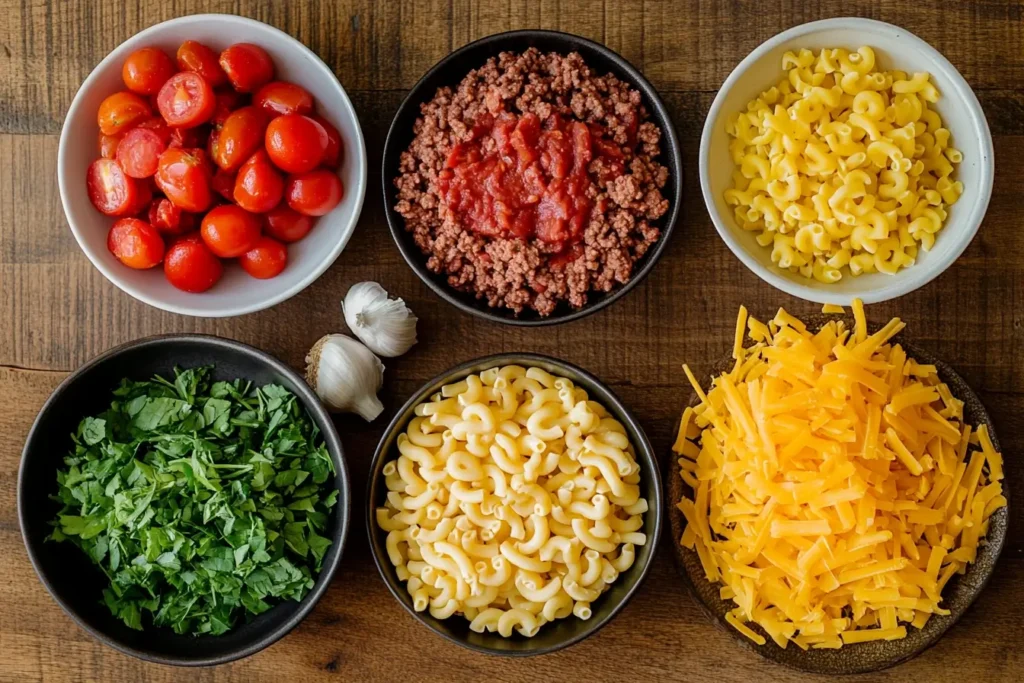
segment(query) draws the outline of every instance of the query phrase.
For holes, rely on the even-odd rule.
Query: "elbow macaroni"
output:
[[[825,283],[838,282],[845,273],[894,273],[915,263],[919,248],[929,251],[947,216],[947,208],[963,194],[963,184],[951,177],[963,154],[950,145],[950,135],[932,106],[940,97],[928,74],[875,70],[875,52],[867,46],[853,52],[844,49],[786,52],[781,63],[788,76],[748,104],[746,110],[732,116],[727,124],[732,158],[737,167],[725,197],[742,229],[758,233],[757,243],[771,248],[771,260],[779,267]]]
[[[573,615],[583,620],[591,616],[591,603],[634,563],[636,546],[647,543],[642,529],[647,503],[640,495],[640,471],[623,426],[568,379],[553,376],[538,368],[507,367],[490,369],[446,387],[414,410],[416,415],[397,442],[398,458],[382,468],[388,492],[385,505],[376,510],[376,523],[386,534],[386,551],[413,599],[414,608],[442,619],[459,613],[469,620],[472,631],[531,637],[547,622]]]

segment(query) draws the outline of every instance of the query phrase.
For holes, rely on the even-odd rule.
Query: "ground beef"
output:
[[[639,92],[612,75],[595,76],[577,52],[563,55],[530,49],[520,54],[505,52],[468,74],[455,89],[440,87],[432,100],[424,104],[414,127],[415,139],[400,158],[400,175],[394,180],[398,193],[397,209],[417,245],[428,258],[427,266],[432,272],[447,274],[450,286],[486,300],[491,307],[507,307],[518,313],[529,308],[546,317],[563,301],[576,308],[586,305],[589,290],[605,292],[630,280],[634,265],[661,236],[654,223],[668,211],[669,203],[662,193],[669,171],[657,161],[661,130],[649,120]],[[512,237],[485,237],[462,226],[459,217],[448,211],[437,190],[437,177],[454,145],[470,139],[475,121],[483,115],[493,116],[503,112],[536,114],[543,121],[554,113],[595,125],[628,154],[618,173],[609,173],[606,159],[597,155],[586,169],[593,182],[588,194],[592,208],[577,249],[579,257],[566,263],[551,264],[550,245],[533,238],[527,241]]]

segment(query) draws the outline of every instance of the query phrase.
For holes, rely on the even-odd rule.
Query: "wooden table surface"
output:
[[[387,363],[383,416],[370,425],[349,417],[338,420],[354,485],[357,511],[374,446],[389,416],[421,382],[459,361],[500,351],[536,351],[580,364],[608,382],[638,416],[658,452],[668,453],[673,425],[686,393],[682,361],[704,370],[729,350],[738,305],[763,318],[782,306],[801,315],[819,307],[784,296],[747,271],[719,239],[705,211],[697,183],[698,139],[709,104],[731,68],[759,43],[787,27],[845,13],[886,20],[917,33],[945,54],[974,88],[987,114],[995,141],[997,173],[987,219],[970,247],[943,276],[917,292],[868,310],[870,319],[901,315],[913,340],[951,363],[982,396],[997,425],[1005,451],[1013,517],[1008,543],[991,583],[969,613],[933,648],[907,664],[857,680],[1020,680],[1024,592],[1024,464],[1024,263],[1020,179],[1024,174],[1024,28],[1020,3],[878,0],[835,2],[564,0],[309,1],[233,0],[0,0],[0,680],[203,681],[508,679],[607,680],[808,681],[811,677],[761,661],[706,621],[678,578],[665,537],[647,581],[626,609],[597,635],[565,651],[532,659],[494,659],[450,645],[417,623],[388,593],[373,564],[357,512],[342,565],[326,597],[293,633],[253,658],[197,672],[146,664],[99,644],[74,624],[48,596],[27,560],[16,517],[16,478],[25,434],[42,403],[65,374],[111,346],[156,333],[205,332],[252,343],[298,368],[311,342],[326,333],[344,330],[338,302],[350,284],[373,279],[408,302],[420,318],[420,342],[409,355]],[[80,82],[109,51],[136,32],[161,20],[203,11],[240,13],[276,25],[308,45],[334,69],[355,103],[366,134],[371,179],[359,228],[337,263],[305,292],[267,311],[237,318],[206,320],[165,313],[134,300],[106,281],[79,250],[64,220],[56,186],[56,155],[62,119]],[[586,320],[548,329],[524,330],[488,323],[460,313],[431,293],[404,264],[386,231],[377,172],[386,127],[406,91],[429,67],[457,46],[490,33],[525,27],[557,28],[604,42],[642,70],[664,97],[682,141],[686,172],[682,215],[671,244],[650,277],[623,300]]]

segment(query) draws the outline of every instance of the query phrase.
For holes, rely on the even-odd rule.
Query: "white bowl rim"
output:
[[[62,206],[67,222],[78,244],[92,264],[114,285],[134,298],[159,309],[174,313],[199,317],[216,318],[244,315],[269,308],[294,296],[306,288],[322,275],[338,258],[357,227],[363,206],[367,182],[367,157],[362,129],[355,108],[337,77],[318,55],[293,36],[267,23],[246,17],[221,13],[205,13],[173,18],[145,28],[119,44],[96,65],[79,87],[65,116],[67,122],[83,103],[82,95],[99,77],[100,73],[114,61],[121,58],[126,46],[133,47],[170,25],[185,25],[205,22],[213,20],[248,25],[275,33],[298,50],[332,82],[338,87],[345,109],[344,114],[352,117],[357,137],[354,145],[346,145],[347,149],[356,149],[358,154],[357,185],[349,196],[355,197],[356,207],[341,239],[314,269],[292,286],[262,301],[235,307],[224,307],[212,310],[196,306],[172,304],[161,300],[124,281],[98,258],[71,218],[70,202],[65,186],[65,159],[70,131],[63,123],[58,145],[57,177]]]
[[[926,285],[945,271],[968,247],[981,225],[991,198],[994,174],[994,152],[991,134],[986,117],[975,94],[958,70],[934,47],[910,31],[882,21],[857,17],[839,17],[805,23],[786,30],[761,43],[734,68],[718,90],[704,123],[699,150],[699,170],[701,190],[707,210],[717,231],[733,253],[748,269],[776,288],[790,295],[813,302],[850,305],[855,297],[867,304],[882,302],[902,296]],[[902,270],[889,285],[854,295],[837,293],[830,295],[828,291],[808,286],[766,268],[751,256],[732,234],[732,229],[719,214],[709,181],[709,159],[711,136],[727,94],[745,72],[771,50],[793,38],[828,29],[870,30],[893,38],[899,37],[914,43],[914,47],[933,61],[951,82],[955,94],[968,109],[982,143],[981,158],[987,161],[980,164],[981,176],[980,194],[970,213],[964,220],[966,228],[956,236],[959,242],[945,259],[930,264],[927,269],[919,265]]]

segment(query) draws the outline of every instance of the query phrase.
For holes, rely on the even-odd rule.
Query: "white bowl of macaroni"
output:
[[[868,304],[895,298],[921,287],[942,273],[968,246],[982,222],[992,191],[995,155],[985,115],[967,82],[939,52],[909,31],[879,21],[857,18],[838,18],[803,24],[777,35],[754,50],[729,75],[712,104],[702,133],[699,168],[703,197],[715,227],[734,254],[759,277],[788,294],[815,302],[848,305],[857,297]]]
[[[374,457],[369,488],[368,530],[377,565],[393,594],[412,614],[442,636],[477,651],[516,655],[541,654],[568,646],[595,632],[620,610],[644,578],[661,529],[661,490],[657,462],[642,430],[618,399],[593,377],[568,363],[530,354],[505,354],[468,362],[435,379],[414,395],[391,423]]]

